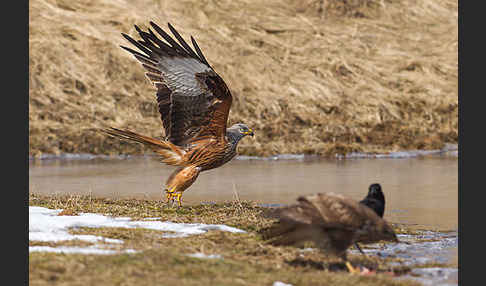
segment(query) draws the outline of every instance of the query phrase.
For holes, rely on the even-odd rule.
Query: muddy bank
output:
[[[234,98],[229,123],[244,122],[256,130],[256,138],[240,142],[240,154],[252,156],[269,156],[277,154],[308,154],[331,155],[358,152],[371,153],[440,149],[447,143],[458,143],[457,1],[448,0],[404,1],[304,1],[201,1],[187,0],[171,2],[143,1],[66,1],[34,0],[29,3],[29,155],[72,153],[111,154],[140,154],[145,151],[137,144],[126,143],[95,132],[95,128],[111,126],[127,128],[152,137],[162,137],[160,118],[156,108],[155,93],[136,61],[118,46],[124,42],[120,32],[135,35],[133,23],[145,28],[150,19],[163,26],[170,21],[184,37],[195,36],[207,59],[232,90]]]

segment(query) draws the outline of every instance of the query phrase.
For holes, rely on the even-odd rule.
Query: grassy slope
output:
[[[257,137],[240,142],[240,153],[250,155],[267,155],[279,153],[307,153],[330,154],[353,151],[378,152],[420,148],[440,148],[444,142],[457,142],[458,134],[458,57],[457,0],[367,0],[351,1],[281,0],[260,1],[200,0],[161,1],[85,0],[31,0],[29,4],[30,29],[29,40],[29,134],[31,154],[67,152],[114,153],[139,153],[144,151],[138,144],[127,144],[93,132],[93,128],[111,126],[126,127],[150,136],[158,137],[162,135],[160,119],[156,109],[153,89],[144,75],[142,67],[118,45],[126,43],[119,32],[135,35],[133,24],[145,27],[151,19],[163,26],[169,21],[187,38],[194,35],[209,61],[230,87],[235,98],[230,114],[230,123],[243,121],[255,129]]]
[[[121,249],[136,249],[139,253],[103,256],[97,255],[68,255],[48,253],[30,253],[29,258],[29,285],[89,285],[93,284],[114,285],[161,285],[162,280],[164,285],[272,285],[274,281],[281,281],[295,285],[417,285],[412,281],[397,281],[388,273],[402,274],[410,269],[406,267],[394,266],[389,262],[397,261],[391,258],[384,259],[348,254],[349,260],[353,263],[377,270],[380,274],[367,276],[351,275],[346,271],[343,263],[336,258],[328,257],[318,252],[301,252],[293,247],[274,247],[261,240],[258,230],[271,224],[273,220],[263,216],[264,209],[250,202],[229,202],[224,204],[187,206],[180,209],[172,209],[162,208],[160,202],[145,200],[115,199],[94,198],[87,196],[45,196],[30,194],[29,204],[65,210],[65,214],[73,215],[79,212],[92,212],[120,216],[127,216],[137,219],[148,217],[156,217],[177,222],[195,222],[225,224],[246,230],[247,233],[239,234],[211,231],[205,234],[181,238],[161,238],[159,231],[140,229],[106,228],[85,228],[70,230],[77,234],[92,234],[124,240],[124,244],[115,246]],[[196,252],[221,255],[224,259],[210,260],[190,258],[185,255]],[[73,241],[56,243],[35,242],[31,241],[29,245],[51,245],[85,246],[90,243]],[[403,232],[404,228],[396,231]]]

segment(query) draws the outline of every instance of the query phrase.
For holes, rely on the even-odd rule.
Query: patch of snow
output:
[[[123,243],[123,240],[106,238],[100,236],[90,235],[75,235],[68,233],[69,228],[84,227],[90,227],[94,228],[103,227],[132,228],[143,228],[162,231],[171,232],[171,234],[166,234],[162,237],[182,237],[204,233],[210,230],[216,230],[239,233],[243,233],[245,231],[224,225],[220,225],[193,223],[191,224],[156,221],[134,221],[127,217],[110,217],[98,214],[88,213],[82,213],[76,216],[57,216],[62,210],[54,210],[41,207],[29,206],[29,241],[50,241],[54,242],[77,239],[90,242]],[[47,248],[31,248],[34,249],[49,249]]]
[[[312,252],[316,250],[315,248],[302,248],[304,249],[299,249],[299,252]]]
[[[287,284],[279,281],[275,281],[272,286],[294,286],[291,284]]]
[[[188,254],[187,256],[195,258],[206,259],[220,259],[222,258],[221,255],[216,254],[212,254],[208,255],[200,252],[196,252],[198,253]]]
[[[81,247],[69,247],[63,246],[59,247],[41,246],[29,246],[29,252],[49,252],[69,254],[98,254],[102,255],[117,254],[121,252],[119,251],[111,250],[107,249],[103,249],[95,246]],[[127,249],[122,251],[124,253],[135,253],[136,251],[132,249]]]
[[[150,218],[145,218],[142,220],[151,221],[155,220],[159,220],[162,218],[160,217],[148,217]]]

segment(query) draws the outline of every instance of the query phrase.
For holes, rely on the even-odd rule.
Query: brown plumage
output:
[[[236,148],[240,139],[248,135],[253,136],[253,131],[244,124],[240,123],[227,128],[228,115],[232,102],[232,95],[222,78],[217,74],[209,64],[192,36],[191,40],[195,51],[189,46],[175,29],[168,23],[168,27],[176,39],[174,39],[154,23],[150,22],[151,26],[164,40],[159,39],[152,30],[142,31],[139,27],[134,26],[141,39],[137,41],[125,34],[121,33],[128,41],[140,50],[140,52],[127,47],[121,47],[133,54],[146,70],[146,75],[157,89],[156,96],[158,107],[161,117],[165,138],[161,140],[141,135],[131,131],[114,128],[102,130],[115,137],[142,143],[161,156],[162,162],[178,167],[167,180],[165,189],[168,201],[176,199],[180,206],[182,193],[195,181],[200,172],[219,167],[232,159],[236,154]]]
[[[307,241],[311,241],[325,253],[337,256],[346,260],[346,251],[353,243],[358,242],[370,243],[382,240],[398,241],[392,228],[371,209],[353,200],[334,193],[319,193],[314,195],[302,196],[297,199],[298,203],[290,206],[277,209],[276,215],[280,220],[263,231],[263,237],[268,240],[274,245],[302,245]]]

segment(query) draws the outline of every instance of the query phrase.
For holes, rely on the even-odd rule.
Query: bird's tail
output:
[[[300,205],[292,205],[285,207],[277,208],[266,212],[265,216],[269,218],[278,218],[278,221],[275,222],[270,226],[261,230],[260,233],[263,239],[276,246],[281,245],[292,245],[296,246],[303,245],[304,242],[311,241],[315,238],[316,230],[318,233],[320,229],[312,227],[308,218],[304,216],[302,216],[303,210]]]
[[[277,246],[291,245],[298,246],[302,246],[307,241],[313,241],[314,239],[316,230],[311,227],[304,224],[286,221],[280,221],[275,223],[269,227],[261,230],[260,233],[263,239],[268,241],[271,244]]]
[[[295,225],[284,223],[274,223],[273,225],[265,229],[261,230],[261,234],[264,240],[268,240],[271,244],[276,245],[291,245],[296,243],[298,239],[297,238],[297,229]]]
[[[162,162],[171,165],[181,165],[185,151],[181,149],[177,146],[168,141],[164,141],[138,134],[134,132],[127,130],[123,130],[111,127],[108,129],[101,129],[99,130],[117,138],[126,139],[144,144],[162,157]]]

